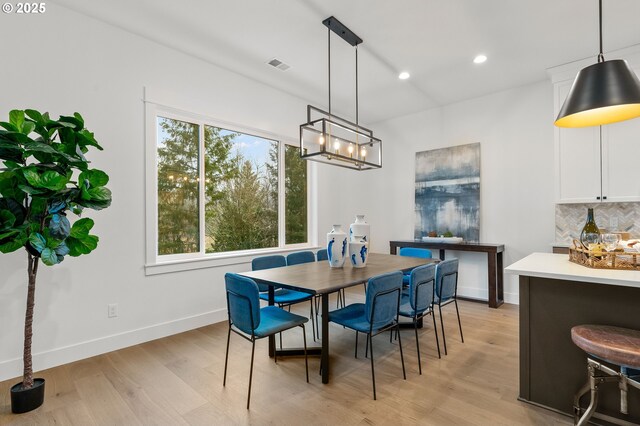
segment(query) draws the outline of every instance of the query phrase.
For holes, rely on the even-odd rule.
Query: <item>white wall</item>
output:
[[[372,192],[365,201],[370,215],[375,250],[388,250],[388,239],[413,239],[415,152],[477,142],[481,142],[481,209],[480,238],[482,242],[505,243],[504,262],[505,266],[535,251],[549,251],[554,238],[553,145],[553,92],[551,82],[538,83],[379,123],[372,126],[382,137],[385,151],[384,166],[380,171],[361,176],[356,186],[372,185]],[[459,294],[487,299],[487,281],[486,254],[450,252],[447,256],[461,258]],[[517,277],[505,275],[505,298],[507,302],[518,303]],[[358,205],[361,200],[351,202]]]
[[[251,265],[245,264],[145,277],[144,212],[144,108],[142,100],[144,85],[153,92],[155,100],[164,99],[165,104],[219,119],[251,126],[296,139],[299,124],[305,120],[306,102],[233,73],[53,4],[48,4],[46,14],[30,16],[8,15],[1,17],[0,38],[12,53],[3,60],[0,84],[0,118],[7,120],[9,109],[35,108],[48,111],[55,116],[80,111],[105,150],[89,155],[95,166],[110,173],[114,202],[108,210],[88,213],[96,222],[95,233],[101,237],[98,250],[88,256],[66,259],[61,265],[41,268],[38,278],[33,348],[36,370],[86,357],[150,339],[226,319],[223,276],[225,272],[248,270]],[[26,253],[22,251],[0,257],[0,381],[21,374],[22,336],[26,295]],[[108,303],[119,303],[119,317],[107,319]],[[325,179],[320,171],[318,190],[324,194]]]

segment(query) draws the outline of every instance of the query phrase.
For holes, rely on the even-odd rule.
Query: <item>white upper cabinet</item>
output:
[[[640,201],[640,118],[637,118],[614,124],[603,126],[602,157],[603,162],[602,175],[602,194],[606,202],[621,202]]]
[[[556,174],[556,203],[583,203],[596,202],[601,199],[600,131],[599,127],[587,127],[585,128],[556,128],[555,146]],[[572,85],[572,81],[556,84],[555,91],[557,110],[561,107]]]
[[[640,118],[620,122],[599,127],[573,128],[555,128],[555,169],[556,203],[630,202],[640,201]],[[549,70],[554,84],[554,99],[555,119],[570,89],[577,71],[593,62],[565,65]],[[636,74],[640,76],[640,52],[627,49],[619,52],[619,57],[627,59]],[[617,55],[609,55],[606,59],[614,59]]]

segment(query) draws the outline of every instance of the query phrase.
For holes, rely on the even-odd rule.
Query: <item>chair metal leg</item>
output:
[[[416,318],[413,319],[416,341],[417,354],[418,360],[419,370],[419,374],[422,375],[421,362],[420,350],[419,339],[418,335],[417,322]],[[396,335],[400,334],[397,331]]]
[[[251,391],[252,379],[253,365],[254,361],[255,343],[255,339],[252,339],[252,350],[250,368],[250,373],[249,384],[247,402],[247,410],[249,409],[250,405],[250,399]]]
[[[464,343],[464,340],[462,330],[461,323],[458,306],[457,303],[457,299],[454,299],[454,303],[456,308],[457,317],[459,325],[459,327],[461,338],[462,343]]]
[[[317,331],[317,335],[319,341],[321,338],[318,316],[320,311],[319,306],[320,298],[316,296],[314,296],[315,302],[315,309],[316,307],[315,314],[315,327]]]
[[[312,331],[314,343],[316,340],[316,330],[315,328],[313,316],[314,316],[313,304],[313,299],[314,298],[310,299],[310,318],[312,326]]]
[[[368,334],[367,333],[367,338],[365,348],[365,358],[369,357],[368,356],[369,344],[370,339],[370,335]]]
[[[373,394],[374,398],[372,399],[376,400],[376,392],[375,379],[374,362],[372,344],[372,335],[371,337],[369,333],[368,335],[368,340],[371,357],[370,356],[371,366],[372,378],[373,390]]]
[[[579,426],[583,426],[588,424],[589,420],[595,411],[597,406],[598,400],[598,386],[594,377],[590,374],[589,381],[591,393],[591,400],[589,405],[585,412],[576,424]]]
[[[441,325],[443,341],[444,351],[446,356],[448,354],[447,352],[446,339],[444,327],[443,318],[442,314],[441,307],[442,306],[438,305],[439,309],[439,313]]]
[[[355,358],[357,358],[358,346],[358,337],[359,333],[360,332],[356,331],[355,348]]]
[[[403,351],[401,341],[401,336],[399,332],[398,334],[398,340],[400,351],[401,361],[403,373],[403,377],[405,381],[406,379],[406,373],[403,355]],[[396,324],[396,326],[399,330],[399,324]]]
[[[581,415],[580,400],[582,396],[589,392],[591,387],[590,384],[590,380],[587,381],[578,392],[574,397],[574,403],[573,407],[574,411],[574,426],[578,423]]]
[[[441,359],[441,356],[439,342],[435,317],[435,313],[432,308],[431,313],[431,314],[433,321],[434,330],[437,347],[438,354],[438,358]]]
[[[227,385],[226,384],[227,366],[228,361],[229,345],[230,340],[231,326],[229,326],[228,333],[227,344],[226,348],[225,363],[223,381],[223,386]]]
[[[304,324],[301,325],[303,332],[303,336],[304,352],[305,360],[306,380],[308,384],[309,382],[308,361],[307,351],[306,336],[306,330]]]

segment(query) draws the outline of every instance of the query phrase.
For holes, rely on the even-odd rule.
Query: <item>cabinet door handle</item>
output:
[[[602,199],[605,200],[607,199],[607,196],[603,196]]]
[[[599,200],[602,198],[599,196],[596,197],[598,201]]]

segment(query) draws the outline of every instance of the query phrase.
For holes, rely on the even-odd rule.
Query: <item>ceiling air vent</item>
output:
[[[267,62],[267,64],[282,71],[286,71],[291,67],[277,58],[273,58]]]

